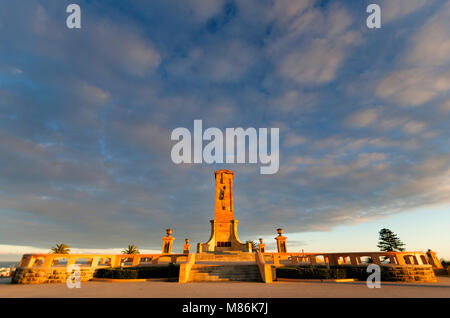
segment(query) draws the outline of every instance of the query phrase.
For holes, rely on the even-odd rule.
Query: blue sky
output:
[[[222,168],[235,170],[235,214],[239,221],[239,234],[242,239],[272,238],[277,227],[283,227],[290,240],[290,250],[376,250],[377,232],[383,227],[392,228],[411,250],[435,249],[440,257],[450,258],[449,241],[450,163],[449,145],[450,93],[450,5],[448,1],[405,0],[376,2],[382,7],[382,29],[367,29],[365,8],[372,1],[199,1],[4,1],[0,15],[0,222],[0,260],[15,259],[25,251],[45,250],[60,241],[80,250],[120,249],[132,242],[143,250],[159,250],[166,227],[174,228],[178,252],[185,236],[195,243],[209,239],[209,221],[213,216],[213,171]],[[204,127],[275,127],[280,129],[280,169],[276,175],[261,175],[256,164],[173,164],[170,158],[170,132],[177,127],[193,128],[193,120],[202,118]],[[69,30],[65,25],[67,4],[78,3],[82,11],[82,28]]]

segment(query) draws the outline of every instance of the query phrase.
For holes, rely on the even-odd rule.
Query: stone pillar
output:
[[[280,259],[279,255],[275,254],[273,254],[273,264],[276,266],[280,266]]]
[[[163,254],[169,254],[172,252],[173,240],[176,240],[170,235],[174,232],[173,231],[172,229],[166,229],[167,236],[166,236],[162,238],[163,242],[163,246],[162,251]]]
[[[197,253],[202,253],[203,248],[202,247],[202,243],[198,243],[197,246]]]
[[[91,262],[91,267],[95,267],[94,268],[98,266],[99,262],[101,259],[98,257],[93,257],[92,261]]]
[[[426,254],[428,258],[429,263],[435,268],[443,269],[443,266],[439,260],[436,253],[433,251],[429,249]]]
[[[185,244],[183,246],[183,254],[189,254],[190,252],[190,247],[191,245],[189,244],[189,240],[187,237],[185,240]]]
[[[265,244],[263,244],[263,239],[261,238],[259,238],[260,243],[259,244],[258,249],[260,253],[265,253]]]
[[[278,228],[277,231],[278,235],[279,234],[275,239],[277,242],[277,247],[278,253],[287,253],[287,249],[286,242],[287,237],[281,235],[283,234],[283,228]]]
[[[47,256],[46,256],[43,262],[42,267],[43,268],[51,267],[53,262],[53,256],[49,255]]]
[[[389,255],[389,259],[391,264],[393,264],[398,265],[396,257],[392,255]]]
[[[373,263],[379,265],[381,265],[380,258],[378,254],[374,254],[370,255],[371,258]]]
[[[397,253],[395,254],[396,264],[399,265],[406,265],[406,262],[403,254],[399,253]]]
[[[339,265],[338,258],[338,256],[333,254],[329,254],[328,257],[328,263],[330,266]]]
[[[359,257],[360,256],[350,255],[350,263],[353,265],[358,265],[360,264]]]
[[[133,258],[132,262],[132,266],[138,266],[140,262],[141,256],[137,255],[134,255]]]

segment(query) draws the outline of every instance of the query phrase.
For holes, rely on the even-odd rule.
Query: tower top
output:
[[[223,169],[215,172],[216,187],[215,196],[215,219],[222,221],[229,221],[234,219],[233,200],[233,183],[234,171]]]
[[[218,173],[219,175],[223,173],[225,173],[230,174],[234,176],[234,172],[230,170],[224,169],[222,169],[218,171],[215,171],[215,176],[216,180],[217,178]]]

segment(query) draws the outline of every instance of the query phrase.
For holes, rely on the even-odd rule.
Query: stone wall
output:
[[[437,282],[436,277],[431,265],[422,265],[424,266],[416,265],[408,265],[406,266],[382,266],[382,280],[391,281],[414,282]]]
[[[308,265],[292,266],[281,266],[277,267],[277,274],[282,278],[313,279],[334,279],[353,278],[361,281],[365,281],[372,275],[373,271],[367,271],[367,265],[361,265],[357,266],[351,265],[338,265],[327,267],[323,265]],[[381,281],[401,282],[407,282],[411,283],[418,282],[437,282],[435,274],[431,265],[382,265],[380,268],[380,277]]]
[[[67,272],[65,268],[58,269],[52,268],[47,269],[43,268],[17,268],[12,279],[12,283],[23,284],[31,284],[54,283],[66,283],[68,276],[72,275],[71,273]],[[81,268],[80,270],[81,282],[85,282],[91,280],[93,277],[95,269],[89,268]]]
[[[431,265],[400,265],[402,266],[394,265],[381,265],[381,281],[408,282],[437,282],[436,276],[434,271]],[[365,275],[371,275],[366,273],[363,278],[366,279]]]

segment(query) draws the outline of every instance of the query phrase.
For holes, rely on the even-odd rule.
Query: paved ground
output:
[[[275,298],[279,297],[294,298],[325,297],[372,297],[417,297],[450,298],[450,277],[439,277],[437,283],[406,284],[402,283],[382,283],[381,289],[370,289],[366,287],[365,282],[337,283],[329,282],[278,282],[270,284],[248,282],[212,283],[195,283],[181,284],[174,282],[155,281],[127,283],[91,282],[82,283],[80,289],[68,289],[65,284],[23,285],[10,284],[8,279],[0,279],[0,297],[146,297],[179,298],[195,297],[204,298],[225,297]]]

